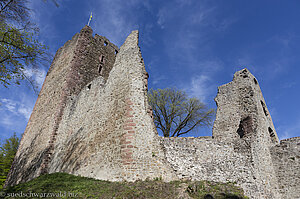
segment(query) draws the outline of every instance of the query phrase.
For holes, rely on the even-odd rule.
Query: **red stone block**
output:
[[[125,127],[124,130],[133,130],[133,128],[131,127]]]

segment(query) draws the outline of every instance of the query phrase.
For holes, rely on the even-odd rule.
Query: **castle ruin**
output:
[[[104,180],[117,181],[130,181],[161,178],[166,181],[185,179],[196,180],[204,180],[224,182],[235,182],[244,189],[246,196],[257,199],[281,199],[300,198],[300,137],[287,139],[279,142],[273,123],[256,78],[246,69],[236,72],[233,81],[218,88],[218,93],[215,99],[218,108],[212,136],[196,137],[167,138],[158,136],[153,120],[147,98],[147,81],[148,77],[138,43],[138,31],[133,31],[119,49],[106,38],[98,35],[93,36],[91,27],[85,26],[79,33],[58,50],[46,77],[23,136],[12,167],[6,182],[6,187],[28,181],[45,173],[61,172]]]

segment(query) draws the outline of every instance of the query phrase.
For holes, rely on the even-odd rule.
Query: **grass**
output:
[[[136,198],[175,199],[179,194],[181,185],[186,184],[185,189],[180,191],[187,193],[192,198],[209,198],[208,195],[212,195],[214,199],[241,199],[248,198],[243,195],[243,190],[232,183],[220,183],[204,181],[173,181],[169,183],[164,182],[159,178],[152,180],[129,182],[113,182],[91,179],[92,178],[80,177],[63,173],[55,173],[41,176],[28,182],[17,185],[0,191],[0,198],[12,198],[94,198],[109,199],[113,198],[115,199]]]

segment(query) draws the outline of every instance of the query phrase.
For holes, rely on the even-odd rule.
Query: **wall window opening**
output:
[[[258,84],[257,80],[255,78],[253,79],[255,84]]]
[[[251,133],[253,131],[252,126],[252,118],[249,116],[247,116],[247,117],[241,120],[237,132],[239,134],[240,138],[242,138],[246,135]]]
[[[102,54],[99,58],[100,63],[104,63],[104,56]]]
[[[90,90],[91,89],[91,85],[90,83],[87,87],[87,90]]]
[[[104,41],[104,46],[107,46],[108,44],[108,42]]]
[[[275,137],[275,135],[273,131],[269,126],[268,129],[268,130],[271,137]]]
[[[100,74],[102,69],[102,65],[100,64],[98,68],[98,73]]]
[[[260,101],[264,112],[265,116],[268,116],[268,113],[266,109],[266,106],[262,100]]]
[[[277,142],[276,141],[276,137],[274,131],[273,132],[272,128],[268,127],[269,134],[273,143]]]

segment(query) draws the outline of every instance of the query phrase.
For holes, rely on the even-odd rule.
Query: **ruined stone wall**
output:
[[[272,156],[273,164],[275,167],[276,172],[279,183],[279,191],[282,195],[282,199],[300,198],[300,137],[295,137],[289,139],[281,140],[279,145],[274,146],[270,149]]]
[[[278,138],[276,133],[268,110],[257,81],[253,75],[246,69],[235,73],[233,81],[229,83],[219,87],[217,96],[215,100],[218,106],[216,118],[213,129],[213,137],[185,138],[161,138],[161,142],[163,146],[167,160],[180,179],[188,178],[195,180],[205,180],[227,182],[237,182],[244,190],[246,194],[252,198],[281,198],[281,194],[278,191],[278,182],[270,152],[270,147],[275,146],[278,142]]]
[[[92,36],[92,30],[86,26],[58,51],[48,73],[26,129],[9,175],[5,185],[11,185],[27,181],[43,173],[63,172],[110,181],[134,180],[161,177],[166,181],[182,179],[218,181],[223,182],[235,182],[243,188],[247,196],[259,199],[263,198],[272,199],[294,197],[299,197],[299,181],[293,181],[293,176],[299,179],[299,138],[284,141],[280,144],[268,110],[257,81],[253,75],[246,69],[236,72],[233,81],[218,88],[218,94],[215,100],[218,106],[212,137],[186,138],[164,138],[158,136],[153,120],[147,97],[147,81],[148,77],[138,43],[138,32],[133,30],[119,50],[104,37],[98,35]]]
[[[213,129],[213,136],[217,141],[221,141],[227,143],[232,143],[238,152],[247,153],[250,158],[251,165],[250,169],[253,169],[253,178],[255,178],[258,193],[267,198],[280,198],[280,195],[277,190],[278,183],[272,161],[269,148],[278,143],[278,138],[273,125],[272,120],[267,108],[258,83],[254,76],[246,69],[236,72],[234,75],[233,81],[218,88],[218,94],[215,100],[218,106],[216,118]]]
[[[115,52],[117,48],[106,40],[107,46],[103,44],[103,37],[97,36],[93,38],[91,28],[86,26],[60,49],[58,50],[49,70],[28,123],[22,139],[11,170],[5,185],[12,185],[21,182],[27,181],[44,173],[48,173],[48,163],[52,157],[54,144],[57,138],[57,133],[68,97],[72,95],[76,95],[83,87],[88,82],[102,74],[107,80],[108,74],[111,69],[115,59]],[[100,64],[103,64],[103,75],[98,69]],[[100,62],[99,57],[104,54],[104,63]]]
[[[162,143],[167,161],[171,164],[172,169],[175,171],[177,176],[181,179],[200,180],[204,180],[220,182],[235,182],[244,189],[246,195],[250,196],[253,198],[260,198],[261,194],[257,192],[258,188],[254,178],[253,177],[253,169],[251,163],[251,157],[249,153],[244,153],[236,149],[233,144],[229,144],[214,140],[212,137],[199,137],[195,138],[189,137],[184,138],[161,138]]]
[[[106,81],[101,77],[96,78],[91,82],[77,95],[70,98],[66,105],[61,123],[58,130],[57,141],[54,146],[54,156],[49,164],[49,172],[65,172],[99,179],[116,181],[125,180],[133,181],[133,180],[159,177],[163,176],[165,180],[172,179],[176,179],[171,170],[163,161],[163,153],[157,140],[158,137],[151,117],[148,112],[147,93],[147,78],[148,78],[138,44],[138,31],[133,31],[122,46],[117,56],[116,61]]]

